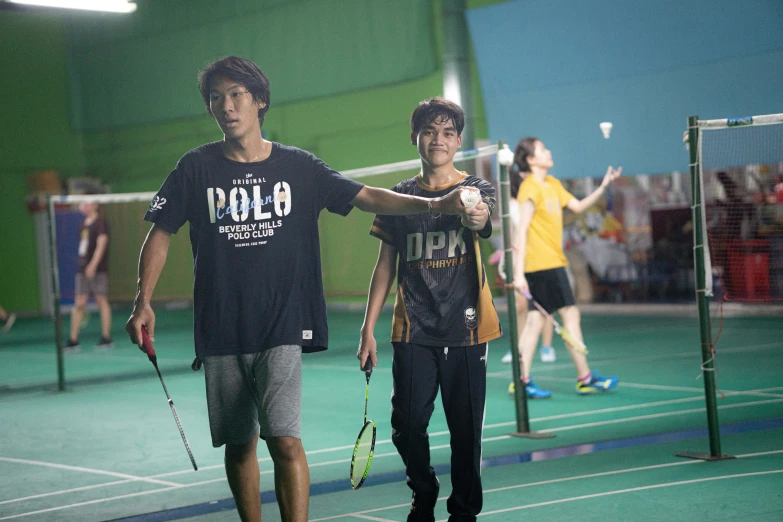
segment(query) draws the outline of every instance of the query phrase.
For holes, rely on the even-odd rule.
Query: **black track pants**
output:
[[[392,423],[392,439],[406,467],[408,486],[416,493],[434,493],[438,486],[434,471],[430,464],[430,453],[427,429],[434,407],[434,402],[440,386],[443,405],[451,437],[451,463],[452,493],[447,502],[447,508],[451,516],[450,520],[473,520],[481,510],[483,501],[480,472],[481,444],[485,405],[487,344],[446,348],[405,343],[393,343],[394,349],[393,366]]]

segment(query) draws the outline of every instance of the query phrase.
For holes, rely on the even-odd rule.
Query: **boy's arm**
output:
[[[108,242],[108,234],[101,234],[97,237],[95,250],[91,260],[85,268],[85,275],[89,278],[93,278],[105,253]]]
[[[170,233],[164,230],[157,225],[153,225],[142,247],[139,263],[139,272],[137,292],[132,313],[125,326],[126,330],[129,334],[131,341],[142,349],[142,337],[141,330],[142,326],[146,326],[151,340],[154,341],[155,316],[150,304],[151,297],[165,263],[170,243]]]
[[[360,364],[360,368],[364,367],[367,357],[371,358],[373,366],[377,366],[376,343],[374,336],[374,330],[376,323],[390,290],[396,275],[397,249],[382,241],[379,256],[371,280],[364,322],[361,331],[359,348],[357,354]]]

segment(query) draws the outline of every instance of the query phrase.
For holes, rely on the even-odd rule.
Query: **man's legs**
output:
[[[102,341],[111,339],[111,308],[107,296],[104,294],[96,294],[95,299],[99,307],[101,321]]]
[[[451,439],[451,474],[453,491],[447,502],[447,507],[450,514],[449,522],[473,522],[482,509],[483,499],[480,468],[482,447],[481,443],[484,417],[486,389],[486,366],[487,344],[458,347],[449,348],[448,354],[440,358],[441,395]]]
[[[427,428],[434,409],[434,403],[438,389],[438,360],[437,348],[405,343],[393,343],[394,351],[392,371],[393,375],[392,413],[391,417],[392,431],[392,441],[397,449],[406,467],[407,483],[414,493],[414,508],[420,511],[410,515],[422,520],[435,520],[431,516],[431,511],[437,499],[439,485],[434,470],[430,464],[430,452]],[[420,516],[426,511],[426,516]]]
[[[308,517],[308,507],[310,482],[309,471],[305,453],[300,439],[292,437],[269,437],[266,442],[274,465],[275,488],[282,520],[293,522],[306,522]]]
[[[77,343],[79,338],[79,333],[84,313],[87,303],[88,295],[84,294],[76,295],[75,301],[71,313],[70,338],[71,343]]]
[[[3,322],[5,324],[1,327],[2,332],[6,333],[10,330],[14,323],[16,319],[16,314],[12,313],[8,313],[5,309],[0,306],[0,322]]]
[[[260,475],[256,451],[258,439],[257,435],[243,444],[226,444],[225,453],[225,466],[227,478],[235,501],[240,518],[244,522],[261,522],[261,516],[260,485],[259,487]]]

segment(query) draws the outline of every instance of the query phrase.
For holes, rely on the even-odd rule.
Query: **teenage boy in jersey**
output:
[[[482,507],[482,488],[480,475],[481,443],[485,403],[487,342],[502,335],[481,259],[477,239],[491,236],[490,216],[496,204],[493,185],[454,168],[453,158],[461,143],[465,114],[459,106],[442,98],[435,97],[421,102],[411,115],[411,142],[418,148],[422,166],[420,174],[395,186],[392,190],[398,193],[424,197],[442,197],[462,187],[475,187],[482,193],[481,202],[457,215],[432,214],[401,216],[377,215],[370,233],[381,240],[379,257],[372,277],[357,357],[362,368],[368,358],[377,366],[374,327],[396,275],[398,280],[392,332],[393,358],[392,439],[406,467],[407,483],[413,491],[413,502],[407,521],[434,521],[434,509],[440,485],[431,464],[427,429],[439,387],[451,438],[452,493],[446,502],[451,521],[474,521]]]
[[[232,56],[208,65],[199,75],[199,86],[205,105],[225,136],[221,141],[204,145],[184,154],[153,199],[145,218],[153,224],[140,254],[138,290],[134,309],[126,327],[133,343],[141,344],[141,328],[145,325],[154,342],[155,316],[149,302],[166,258],[171,235],[188,221],[194,259],[194,328],[197,359],[204,363],[211,434],[214,447],[225,445],[226,474],[242,520],[260,521],[259,469],[256,451],[259,435],[264,438],[274,464],[275,488],[283,521],[306,521],[308,512],[309,472],[300,437],[301,353],[327,349],[327,325],[321,273],[317,217],[323,208],[345,216],[354,206],[368,212],[394,214],[437,212],[454,215],[463,209],[459,193],[435,199],[399,195],[385,189],[371,188],[343,177],[307,151],[264,140],[260,130],[270,103],[269,80],[252,61]]]

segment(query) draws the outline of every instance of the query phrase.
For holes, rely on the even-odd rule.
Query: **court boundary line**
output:
[[[560,478],[489,489],[484,491],[485,494],[522,488],[553,484],[589,478],[594,478],[619,474],[688,465],[692,465],[705,463],[705,461],[697,460],[685,460],[676,462],[622,469],[583,475],[564,477]],[[363,514],[409,506],[411,503],[406,503],[376,508],[315,519],[312,519],[308,522],[322,522],[348,516],[364,515]],[[773,454],[782,454],[783,450],[771,450],[773,451],[757,452],[748,454],[738,455],[735,458],[748,458]],[[437,499],[442,502],[447,499],[447,495]],[[482,512],[479,516],[485,515]],[[487,512],[488,515],[493,512]]]
[[[177,487],[182,485],[177,483],[158,480],[152,477],[144,477],[115,472],[83,467],[48,462],[14,458],[6,457],[0,457],[0,461],[21,464],[38,466],[94,474],[109,476],[126,479],[133,481],[149,482],[154,484]]]
[[[637,487],[579,496],[536,503],[499,510],[490,511],[485,513],[483,512],[477,516],[487,516],[515,511],[582,500],[635,492],[692,484],[737,478],[741,478],[774,474],[783,473],[783,469],[726,475],[681,481],[669,482]],[[446,520],[437,522],[448,522]]]
[[[590,362],[592,366],[599,366],[604,363],[631,363],[647,361],[687,358],[698,358],[702,356],[699,351],[692,352],[680,352],[668,354],[659,354],[629,357],[601,358],[591,358]],[[738,346],[731,348],[719,348],[716,354],[731,354],[763,350],[769,348],[779,347],[782,343],[777,342],[773,343],[767,343],[745,346]],[[541,364],[537,366],[537,372],[552,372],[564,369],[573,369],[573,364],[571,362],[558,364]],[[508,378],[508,372],[494,371],[487,374],[488,377],[504,377]]]
[[[69,505],[53,507],[26,513],[20,513],[5,517],[0,517],[0,520],[8,520],[31,515],[57,511],[112,501],[198,486],[209,483],[227,480],[223,476],[222,478],[182,485],[177,487],[169,487],[86,501]],[[544,455],[543,461],[547,458],[561,458],[569,455],[562,454],[564,449],[588,446],[592,447],[594,452],[605,451],[612,448],[601,448],[610,442],[635,441],[646,441],[637,445],[652,445],[656,442],[646,442],[657,438],[652,436],[639,436],[611,441],[601,441],[545,450],[515,454],[516,456],[533,455]],[[781,429],[783,422],[783,418],[747,421],[722,425],[722,429],[730,432],[747,427],[747,431],[761,431],[769,429]],[[220,503],[224,505],[232,499],[222,499],[194,505],[151,513],[126,517],[120,520],[149,520],[152,515],[179,510],[190,509],[205,507],[211,508]],[[683,433],[683,440],[689,440],[695,438],[704,438],[706,430],[702,428],[667,432],[671,436],[676,436]],[[442,472],[450,467],[449,465],[435,466]],[[323,485],[341,483],[345,481],[332,481],[321,483]],[[335,491],[326,491],[310,494],[314,496],[333,492]],[[274,491],[269,492],[262,492],[262,496],[274,495]],[[384,475],[398,475],[403,472],[389,472]],[[342,486],[337,491],[347,490],[350,486]],[[189,514],[179,518],[185,518],[195,515]],[[494,461],[500,462],[500,458],[495,456]],[[213,511],[206,511],[198,514],[206,514]],[[503,464],[490,464],[490,466],[498,466]],[[758,455],[770,453],[763,452]],[[406,503],[401,506],[410,505]]]
[[[571,417],[620,411],[693,401],[702,400],[703,397],[691,397],[664,401],[660,401],[578,412],[571,414],[561,414],[531,419],[535,422]],[[40,498],[105,487],[136,481],[136,479],[129,479],[44,493],[26,497],[1,501],[0,505],[13,503]],[[191,487],[224,481],[226,477],[222,477],[186,484],[159,482],[164,485],[171,485],[177,487]],[[152,475],[144,478],[151,480],[171,476],[194,473],[192,469],[182,470]],[[309,455],[352,449],[353,445],[319,449],[305,452]],[[308,467],[322,467],[350,462],[349,458],[313,463]],[[599,422],[608,422],[612,423],[629,422],[636,420],[646,420],[656,417],[644,416],[638,416]],[[516,425],[514,421],[485,425],[485,428],[499,428]],[[482,443],[508,439],[510,435],[501,435],[494,437],[482,437]],[[563,427],[562,431],[570,431],[581,426],[594,427],[595,423]],[[745,402],[734,405],[723,405],[719,407],[763,404],[770,401],[757,401],[752,403]],[[209,466],[201,467],[202,471],[224,468],[223,463]],[[397,455],[396,452],[374,454],[374,459]],[[449,444],[434,445],[429,449],[432,451],[449,448]],[[430,437],[449,435],[449,431],[442,431],[429,434]],[[704,408],[699,409],[681,410],[686,414],[697,412],[703,412]],[[671,413],[667,412],[663,414],[652,414],[659,416],[677,415],[681,412]],[[269,457],[258,458],[259,463],[271,461]],[[270,475],[272,470],[260,471],[260,475]],[[391,443],[390,439],[376,442],[376,444]],[[551,428],[538,431],[555,431],[561,428]]]

